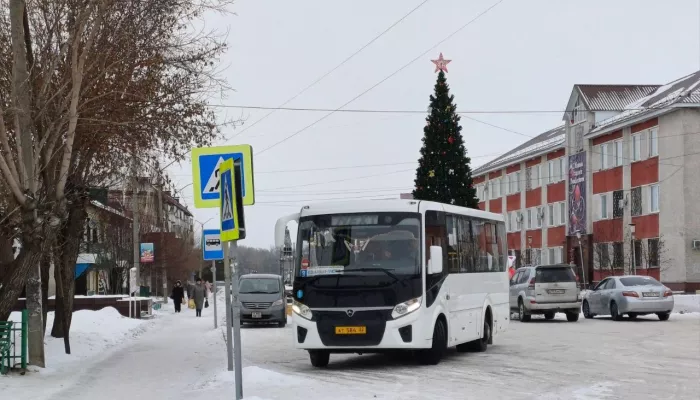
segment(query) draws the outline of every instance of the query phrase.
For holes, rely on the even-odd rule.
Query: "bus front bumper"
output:
[[[400,319],[383,321],[358,319],[351,322],[328,322],[322,323],[306,319],[294,313],[292,314],[294,347],[298,349],[308,350],[321,349],[342,352],[380,352],[386,350],[400,350],[430,348],[432,344],[432,330],[427,334],[420,329],[424,324],[420,324],[420,310],[399,318]],[[341,331],[348,329],[355,331],[349,334]]]

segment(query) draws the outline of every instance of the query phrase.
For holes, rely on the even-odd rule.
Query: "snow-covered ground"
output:
[[[654,316],[616,322],[603,318],[568,323],[561,315],[551,322],[536,318],[530,323],[511,322],[509,331],[497,337],[486,353],[458,353],[452,350],[440,365],[432,367],[417,366],[410,357],[392,357],[380,355],[332,355],[330,367],[323,370],[311,368],[306,352],[291,349],[291,327],[247,327],[242,330],[245,399],[271,400],[280,399],[480,399],[653,399],[657,398],[696,399],[700,389],[700,313],[690,312],[696,304],[697,296],[677,299],[677,304],[686,314],[674,314],[668,322],[661,322]],[[75,313],[73,329],[73,356],[64,356],[61,340],[46,338],[49,369],[20,376],[0,377],[0,394],[7,399],[83,399],[118,400],[161,399],[212,400],[235,398],[233,373],[227,371],[223,324],[216,330],[213,326],[212,308],[205,309],[203,318],[195,318],[193,310],[183,309],[182,314],[173,314],[169,304],[150,321],[135,321],[122,318],[113,310]],[[223,301],[218,300],[219,318],[223,322]]]

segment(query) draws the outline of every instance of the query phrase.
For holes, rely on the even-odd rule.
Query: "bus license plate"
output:
[[[262,316],[261,312],[252,312],[252,318],[256,318],[257,319],[262,318]]]
[[[357,326],[353,327],[335,327],[335,334],[338,335],[362,335],[366,334],[366,327],[364,326]]]

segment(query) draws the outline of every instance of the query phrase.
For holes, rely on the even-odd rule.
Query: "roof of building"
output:
[[[617,111],[624,110],[627,105],[653,93],[660,85],[598,85],[580,84],[576,86],[588,110],[595,111]]]
[[[655,90],[647,95],[625,105],[622,109],[621,113],[598,124],[594,129],[589,132],[587,136],[594,136],[602,132],[618,126],[633,119],[640,118],[661,112],[668,112],[682,105],[695,104],[700,104],[700,70],[662,86],[658,86]]]
[[[543,133],[522,144],[514,149],[483,165],[477,168],[473,171],[473,175],[477,176],[493,170],[507,166],[516,160],[522,160],[541,153],[563,148],[565,140],[565,127],[563,125]]]
[[[179,202],[179,198],[173,197],[168,190],[163,192],[163,197],[164,201],[168,204],[174,205],[175,206],[188,216],[193,216],[191,212],[189,211],[188,207]]]

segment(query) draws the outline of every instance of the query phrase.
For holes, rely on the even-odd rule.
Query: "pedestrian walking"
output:
[[[180,279],[175,284],[170,297],[173,301],[176,313],[181,313],[181,307],[184,302],[185,294]]]
[[[201,278],[197,278],[196,284],[192,287],[192,297],[195,303],[196,316],[201,318],[202,310],[205,304],[205,298],[207,294],[206,288],[203,284]]]

